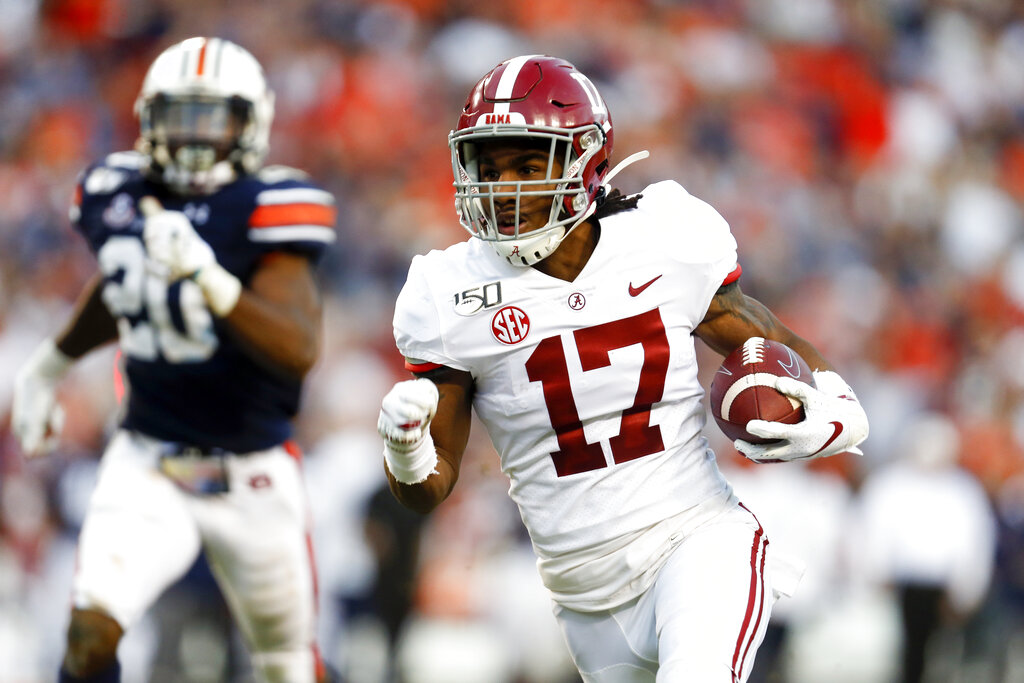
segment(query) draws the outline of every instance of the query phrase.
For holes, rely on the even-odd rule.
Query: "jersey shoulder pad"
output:
[[[111,153],[105,158],[103,163],[108,166],[114,168],[119,168],[132,171],[141,171],[148,163],[148,157],[136,151],[129,150]]]
[[[78,230],[90,236],[90,244],[99,238],[107,228],[124,229],[131,225],[136,218],[135,205],[136,198],[143,188],[143,169],[146,164],[146,157],[136,152],[129,151],[114,153],[87,167],[78,176],[68,214],[71,224]]]
[[[324,246],[335,241],[336,203],[333,194],[313,184],[303,172],[283,166],[265,168],[253,177],[253,209],[248,222],[248,238],[255,243],[278,247],[290,246],[304,250],[320,251]]]
[[[146,157],[136,152],[127,151],[110,154],[102,160],[87,167],[80,175],[79,186],[83,194],[89,196],[110,195],[121,189],[130,181],[139,179],[146,162]]]
[[[427,254],[414,256],[410,265],[406,282],[396,300],[393,320],[394,334],[397,347],[407,360],[407,369],[424,368],[441,365],[463,370],[470,370],[467,366],[452,356],[446,343],[444,329],[448,323],[443,322],[440,308],[443,304],[440,292],[445,291],[452,271],[446,266],[453,265],[450,251],[433,250]],[[412,364],[408,359],[417,359]]]
[[[705,207],[711,210],[714,214],[718,215],[716,211],[708,205],[692,195],[681,185],[677,182],[672,180],[665,180],[647,186],[641,193],[642,196],[637,206],[651,213],[663,214],[667,217],[674,217],[677,222],[682,222],[682,219]]]
[[[731,261],[730,269],[735,265],[737,246],[728,223],[714,207],[691,194],[677,182],[669,180],[653,184],[644,189],[638,207],[646,214],[644,220],[662,228],[659,238],[675,248],[671,250],[681,261],[715,263],[722,261]]]
[[[308,182],[310,178],[309,174],[299,169],[283,165],[270,165],[260,169],[255,175],[257,179],[266,184],[274,184],[291,180],[293,181]]]

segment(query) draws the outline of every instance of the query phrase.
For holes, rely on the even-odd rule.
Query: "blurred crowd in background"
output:
[[[57,330],[96,263],[66,217],[77,174],[94,159],[133,146],[138,128],[131,109],[146,67],[163,48],[191,35],[219,35],[247,47],[264,65],[278,100],[269,161],[304,168],[339,200],[338,240],[319,271],[326,298],[324,354],[308,383],[298,427],[311,491],[321,599],[321,645],[326,661],[354,683],[566,683],[575,680],[496,456],[478,427],[456,493],[428,518],[403,512],[387,494],[375,422],[381,396],[405,374],[390,333],[393,302],[412,256],[467,238],[455,217],[446,137],[472,84],[499,61],[518,54],[545,53],[567,58],[592,78],[609,104],[615,127],[615,160],[645,148],[652,154],[614,182],[626,193],[672,177],[724,214],[739,242],[744,288],[822,350],[857,390],[872,423],[863,458],[847,454],[808,465],[746,465],[711,422],[707,432],[741,498],[759,513],[777,551],[800,557],[808,564],[799,594],[779,604],[752,681],[1023,681],[1024,661],[1024,6],[1017,0],[621,0],[484,2],[459,0],[0,0],[0,682],[54,681],[62,651],[76,536],[95,477],[98,455],[117,417],[113,347],[80,362],[61,389],[68,418],[60,448],[47,459],[25,462],[7,426],[13,374],[39,341]],[[247,663],[207,569],[201,561],[127,637],[121,649],[126,681],[247,681]],[[708,382],[720,358],[701,348]]]

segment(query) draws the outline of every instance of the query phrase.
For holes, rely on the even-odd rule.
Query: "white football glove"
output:
[[[184,278],[191,278],[199,285],[210,308],[217,315],[224,318],[236,305],[242,287],[240,281],[219,264],[211,247],[198,234],[185,214],[178,211],[165,210],[155,198],[146,196],[140,200],[139,207],[145,217],[143,237],[150,260],[166,272],[168,279],[172,281]]]
[[[756,436],[780,441],[764,444],[753,444],[744,440],[736,440],[733,445],[746,457],[756,462],[771,462],[815,459],[845,452],[863,455],[857,446],[867,438],[869,429],[866,413],[851,388],[837,373],[830,371],[814,371],[817,388],[789,377],[775,377],[771,385],[781,392],[802,402],[805,413],[805,419],[795,424],[754,420],[747,423],[747,431]]]
[[[397,383],[383,399],[377,427],[378,431],[385,441],[384,453],[387,467],[398,481],[407,484],[419,483],[436,471],[437,455],[428,427],[436,412],[439,399],[437,386],[425,377]]]
[[[11,416],[11,427],[26,457],[33,458],[51,452],[58,443],[64,420],[64,413],[56,398],[57,386],[74,361],[58,349],[52,339],[47,339],[33,353],[15,376]]]

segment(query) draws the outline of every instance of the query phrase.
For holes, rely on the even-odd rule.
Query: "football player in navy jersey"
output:
[[[116,650],[122,634],[204,550],[250,650],[254,669],[262,680],[307,683],[325,676],[315,642],[315,582],[299,450],[291,439],[303,378],[319,356],[322,307],[312,268],[334,237],[335,199],[295,169],[263,166],[275,104],[259,63],[248,51],[224,39],[199,37],[173,45],[158,56],[149,69],[135,107],[141,130],[136,151],[113,154],[83,171],[70,217],[97,257],[99,267],[64,328],[37,348],[17,376],[11,425],[28,458],[50,451],[58,439],[62,414],[56,400],[57,384],[76,360],[97,347],[119,340],[128,388],[122,419],[102,456],[99,479],[80,535],[69,630],[60,681],[119,681]]]

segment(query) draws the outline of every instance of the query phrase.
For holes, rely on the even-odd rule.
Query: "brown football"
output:
[[[713,378],[710,389],[710,403],[712,414],[723,433],[731,439],[741,439],[754,443],[766,443],[772,440],[753,436],[746,431],[747,422],[756,419],[794,424],[804,419],[803,405],[797,400],[785,395],[768,385],[772,376],[791,377],[814,386],[814,380],[809,365],[795,352],[783,343],[753,336],[726,357]]]

